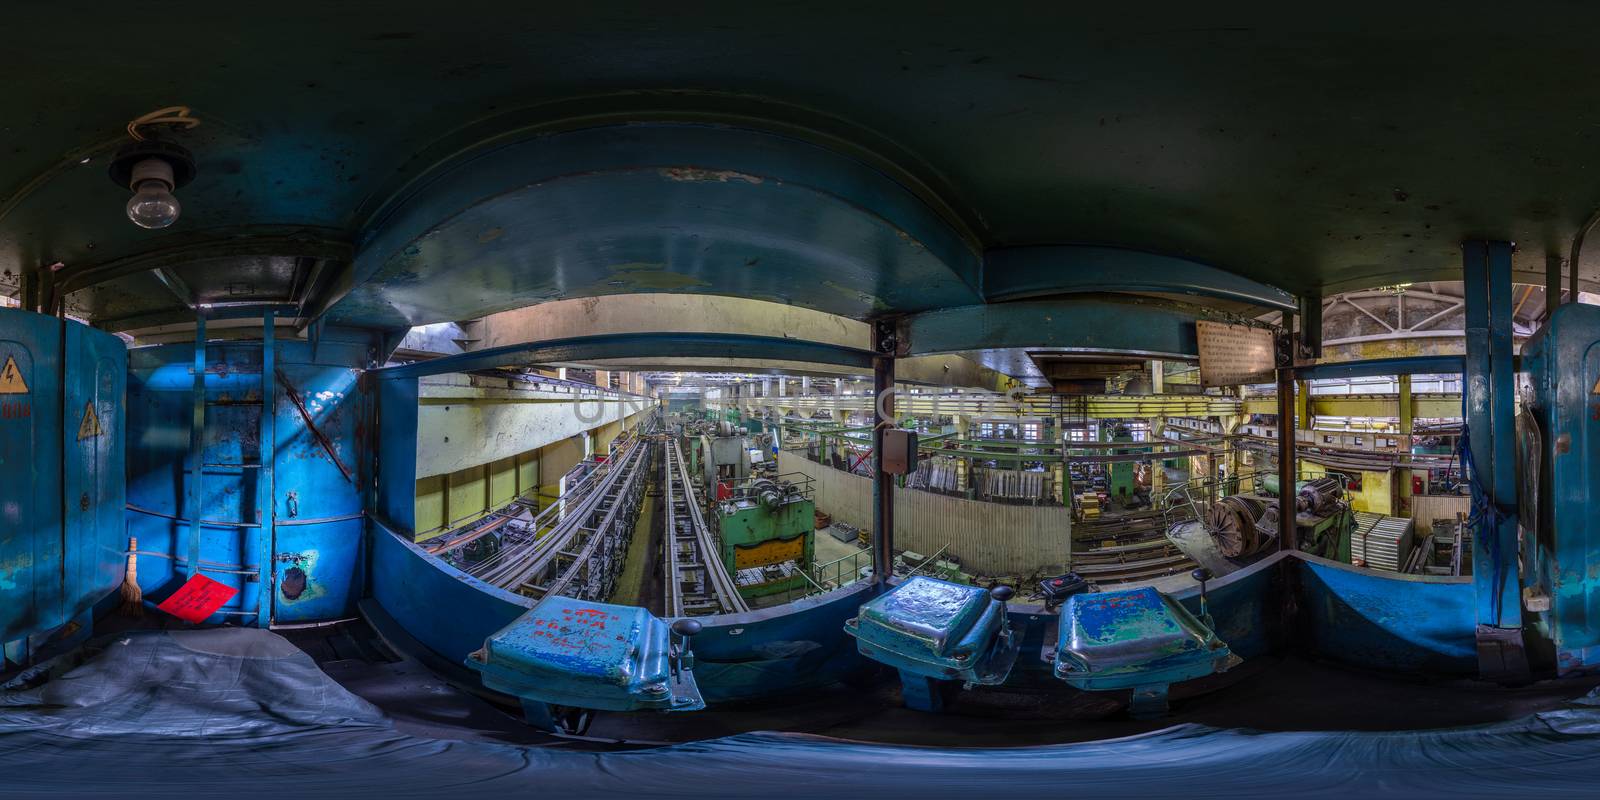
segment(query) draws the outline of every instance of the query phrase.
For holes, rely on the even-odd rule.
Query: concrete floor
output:
[[[829,529],[819,529],[814,532],[814,558],[817,565],[825,565],[857,553],[867,553],[868,550],[852,542],[841,542],[829,533]],[[861,556],[857,562],[860,566],[870,566],[870,556]],[[849,582],[851,578],[847,568],[841,576],[843,582]],[[832,569],[825,577],[832,577]],[[846,561],[843,565],[847,566],[851,563]]]
[[[662,501],[657,484],[653,480],[648,487],[627,553],[624,568],[609,602],[644,607],[659,616],[665,613],[664,586],[662,580],[662,543],[664,536],[664,515],[662,511]]]

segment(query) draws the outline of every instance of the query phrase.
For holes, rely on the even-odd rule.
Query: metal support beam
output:
[[[1554,310],[1560,303],[1562,291],[1561,283],[1563,262],[1561,257],[1558,253],[1552,252],[1546,255],[1546,318],[1553,314]]]
[[[190,578],[200,574],[203,506],[203,460],[206,408],[206,318],[204,314],[197,314],[193,359],[192,406],[187,503],[186,512],[190,520],[190,525],[186,571]]]
[[[883,470],[883,459],[885,431],[894,424],[894,387],[895,355],[899,341],[892,322],[882,321],[874,325],[873,350],[873,412],[874,424],[872,437],[873,455],[873,520],[872,559],[875,582],[886,583],[892,573],[894,508],[894,477]]]
[[[1479,521],[1473,533],[1473,574],[1477,605],[1479,673],[1487,679],[1514,679],[1528,672],[1520,631],[1521,621],[1518,570],[1513,402],[1514,378],[1511,348],[1511,246],[1508,242],[1473,242],[1463,244],[1463,277],[1466,305],[1466,354],[1465,363],[1466,421],[1473,464],[1475,505],[1491,510],[1477,515]]]
[[[1458,374],[1463,372],[1463,357],[1454,355],[1437,355],[1363,360],[1303,366],[1295,369],[1295,376],[1302,380],[1338,378],[1369,377],[1409,374]]]
[[[1304,430],[1308,431],[1314,429],[1313,408],[1310,402],[1311,397],[1309,383],[1303,380],[1296,382],[1295,391],[1295,406],[1296,424],[1292,427],[1296,430]]]
[[[1293,551],[1298,549],[1295,524],[1296,516],[1293,500],[1297,475],[1296,432],[1294,417],[1296,405],[1293,362],[1296,345],[1293,333],[1293,314],[1284,315],[1285,334],[1279,340],[1279,368],[1277,372],[1278,426],[1279,526],[1280,550]]]
[[[276,395],[275,336],[276,313],[270,310],[263,313],[262,371],[261,384],[261,414],[259,424],[259,467],[257,471],[256,506],[260,519],[259,541],[256,555],[258,567],[258,604],[255,625],[260,628],[270,627],[275,590],[273,582],[275,545],[275,399]]]
[[[1308,359],[1320,358],[1322,354],[1323,335],[1322,326],[1324,305],[1322,295],[1318,293],[1304,296],[1300,300],[1300,333],[1297,340],[1300,346],[1298,355]]]
[[[1397,375],[1398,428],[1403,440],[1404,450],[1409,453],[1411,444],[1410,439],[1413,430],[1414,412],[1411,375],[1407,374]]]

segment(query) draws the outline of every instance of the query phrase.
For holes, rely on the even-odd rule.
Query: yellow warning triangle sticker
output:
[[[1594,394],[1600,395],[1600,379],[1597,379],[1597,381],[1593,388],[1591,393]]]
[[[93,407],[92,402],[86,404],[84,416],[80,424],[78,435],[79,441],[98,436],[104,433]]]
[[[8,355],[4,367],[0,369],[0,394],[27,394],[29,390],[13,357]]]

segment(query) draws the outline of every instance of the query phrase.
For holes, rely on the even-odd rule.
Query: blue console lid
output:
[[[1005,618],[1006,604],[984,589],[918,576],[861,606],[858,616],[846,622],[846,632],[856,637],[859,653],[913,675],[979,684],[997,684],[1005,680],[1015,660],[1018,645]]]
[[[467,665],[481,672],[484,686],[530,701],[575,708],[621,711],[648,709],[687,711],[705,707],[693,678],[686,642],[674,644],[670,627],[643,608],[577,600],[558,596],[549,598],[488,638],[482,648],[468,656]]]
[[[1174,600],[1150,587],[1071,596],[1062,609],[1058,625],[1058,639],[1053,654],[1055,675],[1076,688],[1092,691],[1134,689],[1134,710],[1136,715],[1164,712],[1167,685],[1223,671],[1232,663],[1229,648],[1213,631]]]

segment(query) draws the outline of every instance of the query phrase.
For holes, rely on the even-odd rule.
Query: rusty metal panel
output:
[[[1267,382],[1271,380],[1275,365],[1272,333],[1268,329],[1204,320],[1195,322],[1199,357],[1201,385],[1206,386],[1232,386]]]

